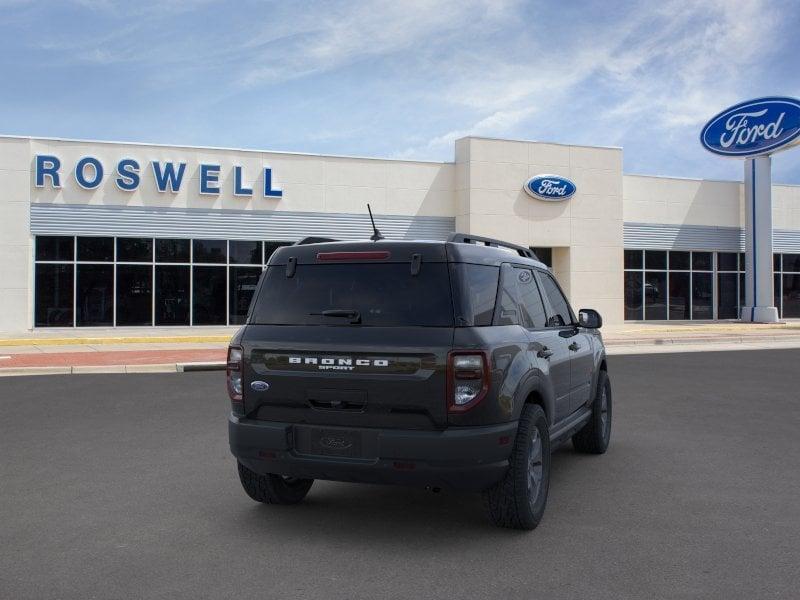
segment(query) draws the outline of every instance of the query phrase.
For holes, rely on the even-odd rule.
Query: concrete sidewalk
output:
[[[9,375],[132,372],[171,372],[191,370],[224,368],[227,344],[239,327],[211,328],[164,328],[64,329],[30,332],[0,338],[0,376]]]
[[[610,326],[603,329],[603,337],[610,354],[627,354],[734,350],[795,348],[800,347],[800,320],[771,324],[761,324],[732,322],[678,323],[664,322],[642,323],[629,323],[619,326]]]
[[[29,332],[16,336],[0,337],[0,376],[7,375],[119,372],[150,372],[224,368],[228,342],[238,327],[218,328],[168,328],[70,329]],[[634,354],[794,348],[800,347],[800,321],[778,324],[757,324],[730,322],[714,323],[630,323],[602,328],[603,336],[609,354]]]

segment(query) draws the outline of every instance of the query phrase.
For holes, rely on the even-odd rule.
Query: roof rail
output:
[[[492,238],[460,233],[452,233],[448,238],[447,242],[458,243],[464,243],[471,244],[480,243],[486,246],[505,248],[516,251],[521,256],[536,260],[540,260],[531,249]]]
[[[303,245],[319,243],[336,242],[341,241],[333,238],[314,236],[308,236],[294,243],[294,245]]]

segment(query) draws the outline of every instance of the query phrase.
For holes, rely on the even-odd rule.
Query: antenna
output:
[[[366,204],[368,209],[370,218],[374,232],[370,239],[373,241],[378,241],[386,238],[382,235],[379,231],[376,226],[371,210],[370,204]]]

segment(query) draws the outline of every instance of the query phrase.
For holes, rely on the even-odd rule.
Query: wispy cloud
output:
[[[732,101],[764,94],[800,94],[795,65],[800,46],[793,35],[800,21],[800,6],[791,0],[664,0],[656,4],[643,0],[557,2],[545,0],[318,0],[221,3],[204,0],[156,1],[78,0],[49,5],[1,0],[9,16],[0,26],[0,61],[4,60],[4,93],[0,105],[7,129],[55,135],[143,140],[451,160],[455,138],[471,135],[624,146],[627,170],[697,176],[730,176],[732,164],[702,153],[696,138],[703,121]],[[776,171],[800,182],[800,151],[797,159],[782,160]]]

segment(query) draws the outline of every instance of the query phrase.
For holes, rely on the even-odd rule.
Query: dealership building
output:
[[[0,334],[17,333],[39,328],[140,326],[147,327],[236,325],[243,321],[258,277],[275,248],[311,235],[363,240],[372,233],[365,205],[370,204],[381,232],[390,239],[446,239],[453,231],[498,238],[534,249],[551,268],[575,307],[596,308],[607,322],[736,319],[744,302],[744,190],[741,182],[623,174],[623,149],[468,137],[455,141],[453,162],[433,162],[213,148],[17,137],[0,137],[0,304]],[[775,304],[782,318],[800,318],[800,186],[772,185]],[[525,184],[541,174],[574,182],[574,194],[560,201],[536,198]]]

